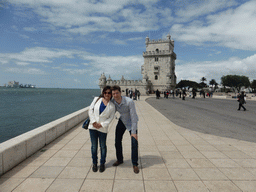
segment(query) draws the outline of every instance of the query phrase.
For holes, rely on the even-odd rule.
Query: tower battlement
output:
[[[157,56],[160,55],[158,56],[165,55],[174,55],[176,59],[176,55],[173,51],[169,50],[160,50],[158,51],[147,51],[143,52],[143,57],[148,56]]]

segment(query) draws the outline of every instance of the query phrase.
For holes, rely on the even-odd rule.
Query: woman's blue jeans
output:
[[[91,141],[91,149],[93,164],[97,165],[98,159],[97,152],[98,154],[98,140],[100,144],[101,157],[100,162],[100,164],[105,164],[106,161],[107,147],[106,145],[107,133],[103,133],[99,131],[95,130],[93,130],[89,129]]]

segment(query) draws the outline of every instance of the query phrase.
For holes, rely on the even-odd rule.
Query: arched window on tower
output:
[[[158,61],[158,57],[155,57],[155,61]]]
[[[155,76],[155,80],[158,80],[158,76],[156,74]]]

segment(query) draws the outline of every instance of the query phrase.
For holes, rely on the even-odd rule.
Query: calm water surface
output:
[[[0,143],[38,127],[48,123],[69,114],[86,107],[89,106],[95,96],[99,96],[100,92],[100,89],[71,89],[37,88],[33,89],[19,88],[0,88]]]

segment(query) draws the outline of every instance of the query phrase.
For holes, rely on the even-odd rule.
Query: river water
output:
[[[100,92],[100,89],[67,89],[45,88],[0,88],[0,143],[26,132],[48,123],[69,114],[89,106],[95,96],[99,96]]]

